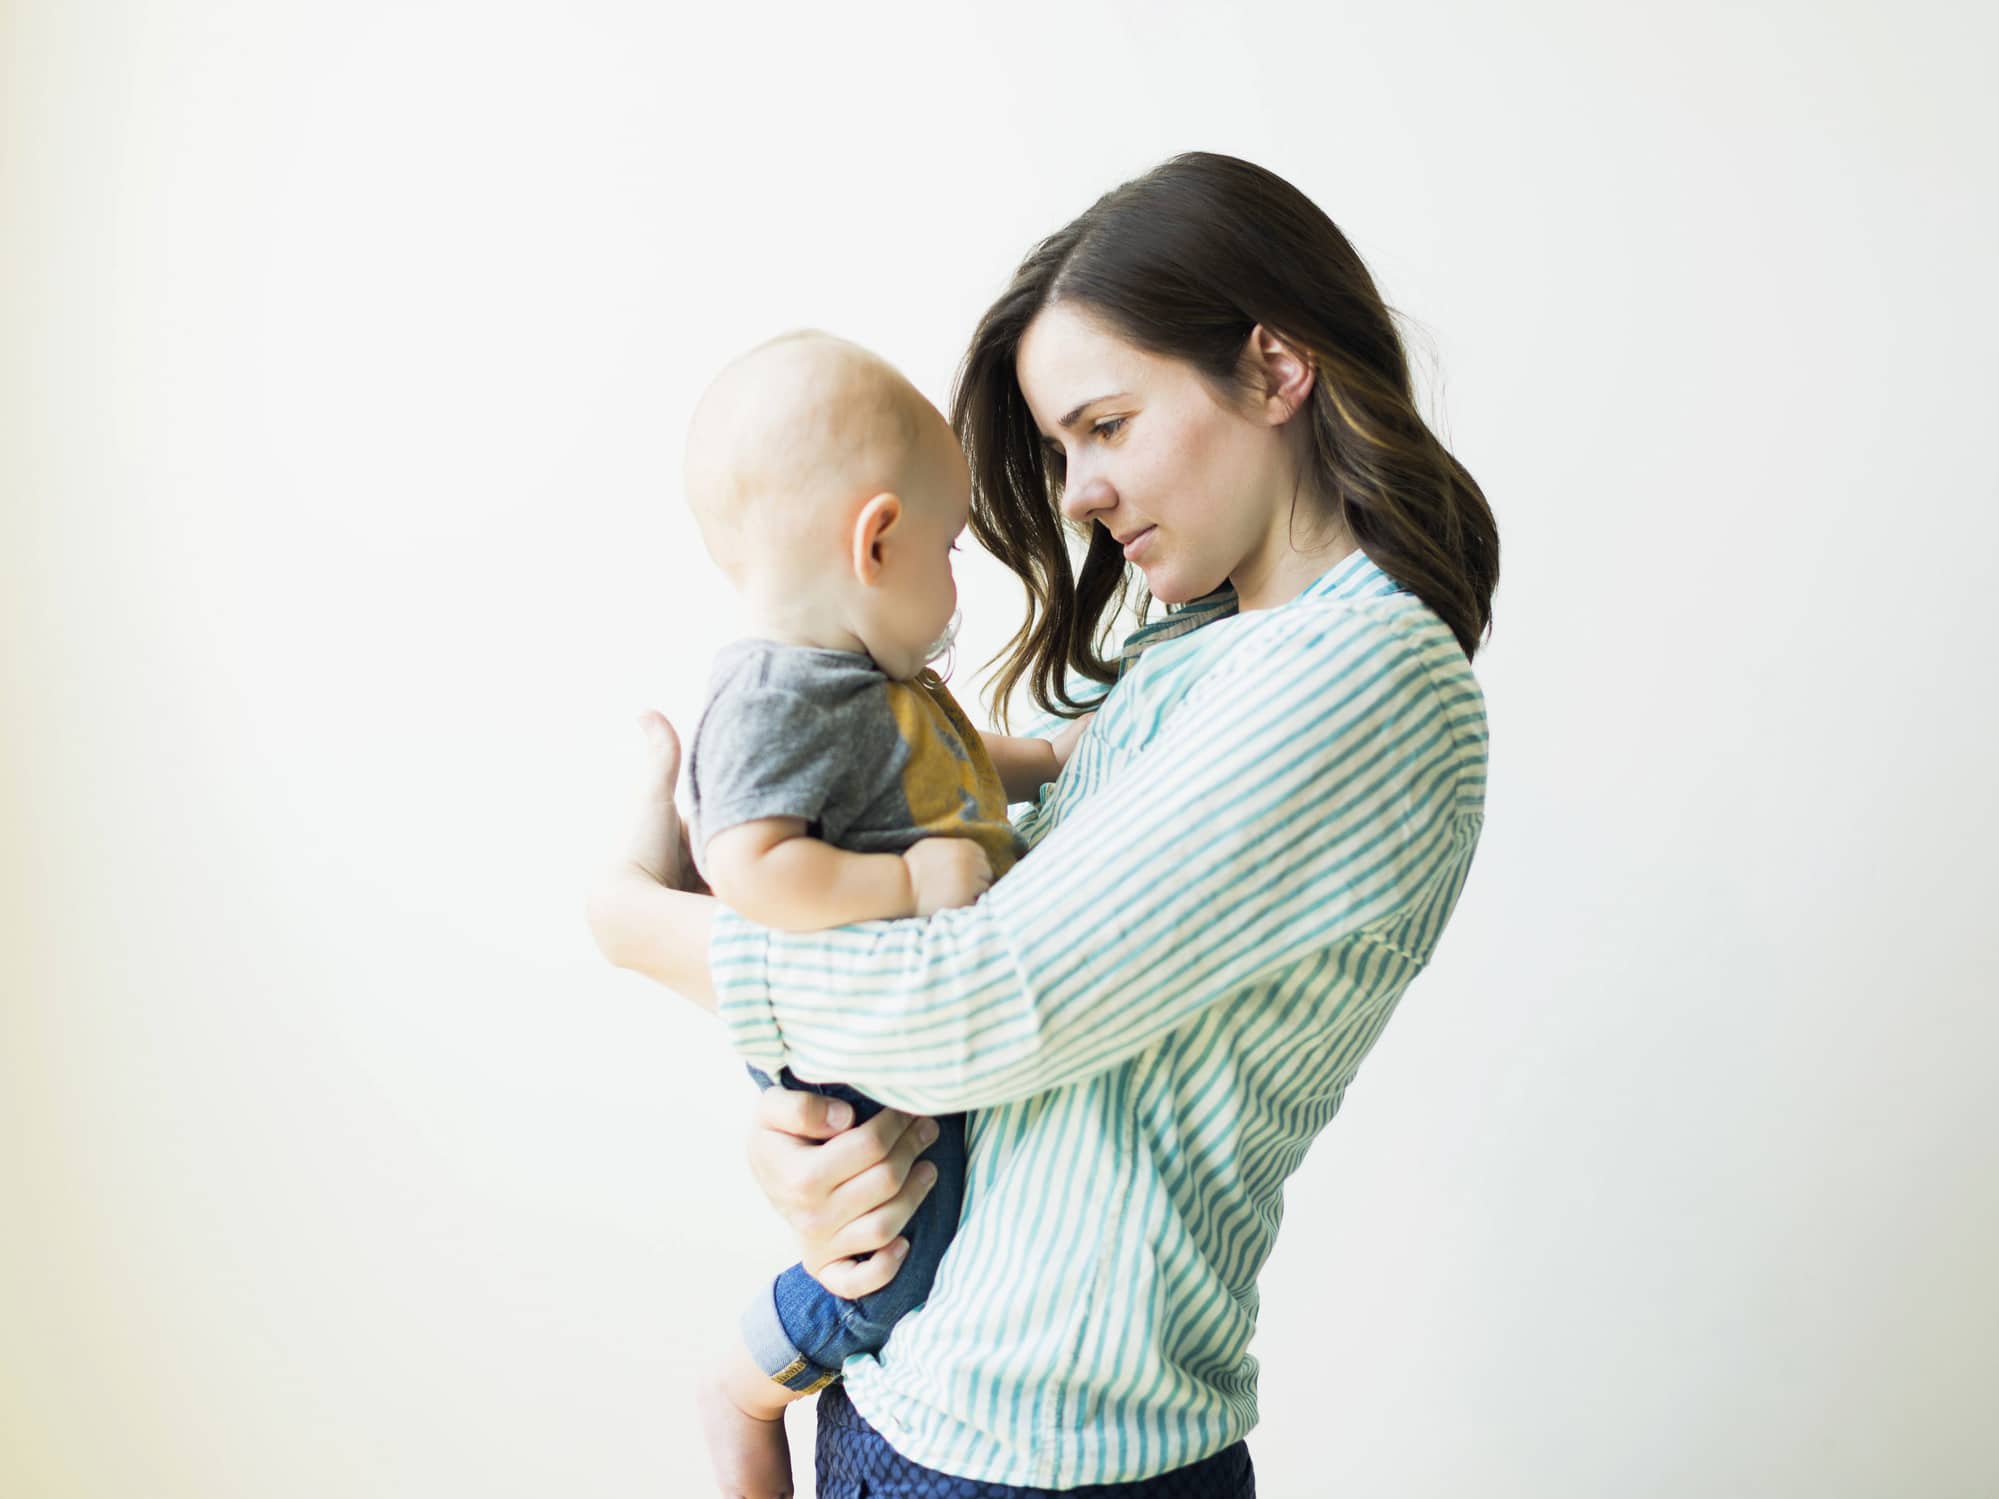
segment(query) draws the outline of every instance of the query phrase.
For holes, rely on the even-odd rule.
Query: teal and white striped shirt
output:
[[[846,1082],[893,1106],[922,1114],[972,1110],[963,1219],[926,1304],[902,1320],[879,1355],[849,1358],[843,1370],[852,1404],[908,1458],[968,1478],[1055,1489],[1141,1478],[1191,1463],[1242,1438],[1255,1424],[1257,1278],[1282,1216],[1282,1185],[1339,1105],[1360,1061],[1432,951],[1460,893],[1482,826],[1486,746],[1483,698],[1455,637],[1437,616],[1356,550],[1285,605],[1241,615],[1227,590],[1168,613],[1131,637],[1122,671],[1059,780],[1016,820],[1032,851],[976,905],[915,920],[869,922],[817,933],[777,933],[721,911],[709,951],[722,1019],[739,1054],[764,1070]]]

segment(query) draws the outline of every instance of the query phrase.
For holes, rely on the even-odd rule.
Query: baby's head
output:
[[[893,678],[914,677],[948,632],[957,602],[949,554],[969,515],[969,473],[961,449],[942,415],[894,368],[870,352],[824,333],[802,331],[765,343],[728,365],[704,393],[690,425],[685,471],[688,499],[709,553],[743,595],[760,629],[794,643],[864,650]]]

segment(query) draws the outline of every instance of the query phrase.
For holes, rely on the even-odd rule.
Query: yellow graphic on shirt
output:
[[[1018,843],[1007,817],[1005,791],[980,736],[941,681],[927,671],[913,681],[890,681],[887,685],[889,707],[910,755],[902,774],[902,787],[914,825],[930,836],[972,837],[984,847],[996,879],[1005,874],[1018,856]]]

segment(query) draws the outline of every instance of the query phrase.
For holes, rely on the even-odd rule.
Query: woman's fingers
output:
[[[826,1289],[849,1300],[869,1294],[887,1285],[901,1268],[909,1242],[899,1235],[918,1205],[935,1184],[936,1171],[926,1163],[919,1163],[899,1192],[885,1204],[838,1229],[824,1247],[809,1246],[801,1259],[806,1269]],[[864,1253],[870,1257],[864,1260],[853,1258]]]
[[[668,719],[656,709],[646,709],[639,714],[638,720],[646,745],[648,758],[661,772],[669,792],[678,771],[681,751],[678,735]]]
[[[852,1300],[874,1293],[886,1286],[900,1269],[907,1246],[907,1240],[897,1239],[885,1252],[877,1253],[864,1261],[850,1259],[836,1260],[815,1268],[808,1263],[807,1269],[822,1286],[836,1296]]]
[[[710,893],[693,859],[685,823],[673,798],[682,757],[679,737],[670,722],[655,709],[640,713],[638,721],[644,741],[644,766],[638,819],[625,856],[666,888],[697,893]]]
[[[828,1195],[878,1165],[892,1159],[896,1151],[911,1134],[918,1118],[897,1110],[883,1108],[870,1119],[813,1150],[814,1165],[823,1178]]]
[[[759,1092],[756,1109],[756,1124],[758,1128],[774,1130],[802,1139],[822,1141],[840,1133],[852,1125],[852,1107],[844,1101],[773,1086]]]
[[[804,1241],[805,1259],[834,1257],[828,1246],[833,1236],[862,1216],[893,1203],[908,1183],[912,1163],[936,1136],[935,1122],[885,1108],[860,1125],[835,1131],[828,1106],[847,1106],[819,1095],[770,1087],[759,1094],[747,1151],[752,1173],[768,1199]],[[842,1256],[880,1247],[899,1231],[908,1214],[902,1211],[886,1230],[870,1235],[871,1242],[838,1251]]]
[[[827,1203],[826,1220],[837,1229],[896,1200],[908,1184],[920,1153],[937,1138],[935,1122],[903,1115],[905,1123],[882,1159],[865,1167],[839,1185]],[[851,1255],[877,1246],[872,1243],[840,1251]],[[899,1232],[903,1223],[899,1220],[888,1228],[886,1238]],[[921,1201],[920,1191],[914,1201]]]
[[[929,1163],[919,1163],[908,1175],[899,1190],[885,1202],[838,1227],[827,1242],[825,1252],[829,1259],[842,1259],[883,1249],[899,1236],[922,1200],[935,1185],[936,1171]]]
[[[854,1300],[884,1288],[899,1271],[908,1242],[898,1236],[936,1181],[936,1169],[916,1159],[939,1133],[935,1121],[884,1108],[863,1123],[850,1126],[834,1122],[846,1104],[820,1095],[773,1087],[760,1091],[748,1151],[754,1175],[767,1196],[801,1237],[801,1259],[810,1274],[835,1295]]]

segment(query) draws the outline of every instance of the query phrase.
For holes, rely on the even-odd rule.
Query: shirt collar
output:
[[[1147,648],[1170,639],[1177,638],[1238,612],[1234,587],[1226,584],[1212,593],[1183,604],[1167,606],[1166,617],[1148,622],[1126,637],[1117,659],[1117,673],[1121,677]],[[1307,586],[1285,608],[1307,599],[1361,599],[1384,596],[1397,592],[1400,587],[1358,547]]]
[[[1401,590],[1400,585],[1379,568],[1365,552],[1358,547],[1303,589],[1294,602],[1309,598],[1354,600],[1388,596]]]
[[[1127,636],[1117,658],[1117,674],[1122,677],[1145,650],[1164,641],[1186,635],[1206,624],[1237,614],[1237,599],[1232,586],[1225,584],[1221,588],[1207,595],[1180,605],[1168,605],[1166,617],[1148,622]]]

